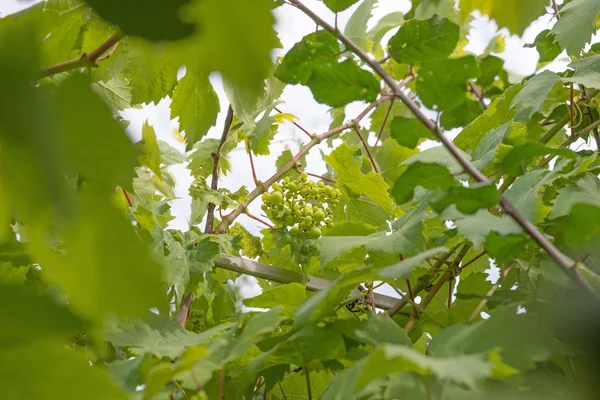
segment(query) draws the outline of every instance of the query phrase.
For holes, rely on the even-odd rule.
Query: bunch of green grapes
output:
[[[190,331],[197,333],[204,331],[207,328],[205,319],[205,312],[201,310],[195,309],[190,309],[189,313],[185,328]]]
[[[272,191],[264,193],[262,197],[263,203],[262,208],[269,219],[281,227],[290,227],[290,235],[295,237],[316,239],[322,235],[322,228],[326,226],[332,227],[332,206],[338,205],[341,194],[341,190],[326,185],[322,182],[309,181],[307,174],[303,172],[295,182],[286,176],[281,182],[272,184]]]

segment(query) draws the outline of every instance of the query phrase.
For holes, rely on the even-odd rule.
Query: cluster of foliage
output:
[[[13,399],[475,399],[597,399],[598,308],[596,291],[600,289],[600,162],[597,151],[572,149],[578,141],[599,141],[600,46],[588,44],[597,28],[600,0],[566,0],[560,7],[548,0],[413,0],[409,13],[391,13],[367,27],[378,0],[323,0],[330,11],[352,13],[342,32],[331,14],[317,16],[299,0],[150,0],[142,5],[132,0],[48,0],[0,20],[0,360],[0,398]],[[309,133],[297,155],[286,149],[276,160],[277,173],[249,190],[245,186],[234,192],[217,187],[218,177],[232,170],[227,154],[240,146],[252,156],[266,156],[280,125],[296,120],[275,110],[286,85],[306,85],[319,103],[331,106],[331,130],[319,135]],[[553,13],[554,27],[540,33],[531,45],[540,53],[540,68],[566,52],[572,63],[560,73],[541,71],[512,84],[502,62],[503,37],[495,37],[480,56],[465,51],[472,14],[476,10],[518,36],[538,17]],[[158,139],[152,125],[144,124],[140,143],[130,143],[119,111],[166,99],[185,139],[185,154]],[[253,259],[301,277],[285,285],[258,278],[262,294],[242,301],[232,283],[240,274],[216,267],[223,254]],[[319,26],[273,65],[269,52],[279,46],[272,12],[279,6],[310,17]],[[190,230],[169,229],[175,181],[168,167],[184,163],[193,176]],[[222,140],[205,137],[220,113],[219,100],[207,76],[218,70],[231,107]],[[234,220],[262,197],[273,226],[256,237]],[[403,297],[387,313],[369,306],[351,310],[348,299],[370,304],[379,281],[393,286]],[[307,152],[321,148],[328,171],[316,180],[302,173]],[[306,291],[308,275],[334,280],[324,291]],[[350,102],[365,103],[359,115],[345,115]],[[452,142],[441,129],[461,128]],[[491,262],[500,269],[497,281],[488,276]],[[418,147],[426,140],[442,142],[424,151]]]

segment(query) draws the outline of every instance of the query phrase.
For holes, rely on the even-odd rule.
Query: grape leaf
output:
[[[458,107],[466,100],[467,82],[468,79],[477,77],[479,72],[477,64],[474,57],[470,56],[462,57],[463,58],[430,61],[426,63],[421,67],[419,76],[417,80],[417,92],[424,105],[432,109],[443,110],[449,110]]]
[[[162,179],[162,175],[160,167],[161,163],[161,158],[155,132],[153,127],[149,125],[148,121],[146,120],[142,128],[142,139],[141,146],[142,154],[139,158],[140,164],[147,167],[161,179]]]
[[[579,203],[572,206],[567,218],[564,233],[565,240],[568,246],[574,249],[589,253],[597,253],[600,245],[600,227],[597,222],[600,221],[600,207],[591,204]]]
[[[548,95],[552,90],[555,84],[560,83],[560,78],[554,73],[550,71],[545,71],[535,76],[528,81],[520,92],[516,94],[510,105],[516,108],[516,114],[513,120],[520,122],[525,122],[530,119],[533,114],[541,111],[545,100]]]
[[[292,315],[295,310],[306,298],[306,288],[301,284],[295,283],[288,284],[273,288],[265,291],[259,295],[251,298],[244,299],[243,304],[249,307],[267,308],[271,308],[279,305],[283,305],[284,311],[287,315]]]
[[[410,200],[413,196],[414,189],[419,186],[432,190],[438,188],[443,190],[447,190],[455,184],[454,179],[448,170],[443,166],[436,164],[428,164],[418,161],[411,164],[403,175],[398,178],[395,183],[392,192],[397,204],[401,204]]]
[[[172,63],[165,55],[161,55],[157,50],[140,45],[135,47],[132,55],[128,72],[131,77],[129,84],[132,88],[131,95],[131,103],[135,105],[146,103],[146,104],[153,103],[158,104],[161,99],[171,95],[177,83],[177,66]]]
[[[326,31],[322,31],[317,33],[312,33],[306,36],[299,42],[294,45],[286,54],[281,63],[277,68],[274,75],[282,81],[291,84],[306,84],[311,76],[313,69],[316,65],[327,64],[334,62],[337,58],[336,56],[340,51],[340,47],[335,36]]]
[[[373,9],[377,4],[377,0],[363,0],[349,19],[344,30],[344,35],[357,45],[364,51],[369,51],[370,45],[367,32],[368,23],[372,16]]]
[[[192,34],[194,30],[194,26],[183,22],[179,17],[182,7],[190,2],[187,0],[175,0],[168,3],[168,5],[159,0],[150,0],[143,3],[144,12],[140,13],[138,2],[133,0],[119,1],[111,0],[107,1],[103,0],[85,0],[89,5],[93,7],[96,12],[105,19],[121,28],[129,35],[140,36],[153,41],[172,40],[181,39]]]
[[[380,85],[376,78],[369,72],[362,69],[351,60],[347,60],[343,62],[325,65],[317,65],[313,66],[312,74],[307,82],[315,98],[319,103],[323,103],[333,107],[341,107],[353,101],[362,100],[369,102],[373,102],[377,97],[380,90]]]
[[[598,66],[600,58],[600,55],[595,55],[583,58],[568,65],[575,70],[572,77],[563,79],[566,82],[573,82],[591,88],[600,88],[600,69]]]
[[[502,166],[507,172],[514,176],[519,176],[523,174],[523,168],[535,158],[544,155],[550,155],[573,159],[577,157],[576,153],[568,149],[555,148],[544,146],[540,144],[532,142],[529,142],[511,149],[502,159]]]
[[[324,2],[331,11],[336,12],[340,12],[345,10],[357,2],[359,0],[324,0]]]
[[[538,65],[547,63],[552,61],[558,57],[562,51],[561,47],[555,43],[555,39],[554,35],[551,30],[547,29],[540,32],[536,37],[532,44],[525,44],[525,48],[533,48],[535,47],[539,55]]]
[[[554,219],[569,214],[572,208],[575,204],[582,203],[588,204],[600,207],[600,182],[597,177],[587,172],[576,184],[569,184],[559,190],[551,212],[549,218]]]
[[[388,14],[379,20],[377,24],[368,32],[368,39],[373,42],[373,47],[372,52],[378,51],[382,39],[386,33],[395,28],[401,25],[404,21],[404,14],[401,12],[393,12]]]
[[[508,0],[501,3],[490,2],[486,0],[460,0],[460,8],[463,21],[473,11],[477,9],[484,15],[486,15],[495,20],[500,27],[505,27],[513,34],[522,35],[527,27],[536,19],[545,14],[545,8],[548,3],[544,0],[532,0],[524,3],[518,0]]]
[[[433,135],[421,122],[414,118],[394,117],[391,123],[391,136],[401,145],[413,149],[416,147],[420,139],[435,139]]]
[[[403,260],[397,263],[384,268],[378,272],[377,276],[384,278],[395,278],[393,279],[409,278],[412,273],[413,268],[423,262],[439,254],[448,252],[448,249],[442,247],[438,247],[433,249],[427,250],[417,255]]]
[[[428,61],[445,58],[453,51],[458,42],[459,36],[459,27],[455,24],[446,19],[435,16],[432,19],[423,21],[415,20],[406,22],[398,32],[390,39],[388,47],[389,54],[399,63],[418,64]]]
[[[193,73],[188,70],[186,74],[178,83],[173,94],[171,109],[171,119],[179,117],[179,122],[180,130],[185,131],[186,145],[186,151],[191,150],[195,143],[199,141],[208,131],[210,127],[215,125],[217,116],[220,109],[218,98],[207,76],[197,73]]]
[[[578,56],[583,47],[589,42],[596,30],[596,19],[600,10],[600,1],[596,0],[574,0],[565,4],[560,10],[561,18],[557,22],[552,29],[556,42],[560,45],[562,49],[566,49],[568,54]]]
[[[452,219],[459,231],[473,244],[474,248],[479,249],[489,233],[493,231],[502,234],[517,234],[521,233],[521,228],[512,218],[505,216],[496,216],[485,210],[478,210],[475,214],[468,216],[464,216]]]
[[[494,207],[500,200],[500,194],[493,183],[484,185],[470,187],[454,186],[449,188],[446,195],[441,199],[432,204],[433,209],[440,213],[451,204],[455,204],[457,209],[464,214],[473,214],[479,210]]]

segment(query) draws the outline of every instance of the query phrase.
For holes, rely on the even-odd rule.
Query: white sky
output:
[[[498,31],[497,25],[486,17],[476,16],[469,36],[470,42],[466,49],[476,55],[481,54],[491,39],[500,32],[506,37],[506,50],[498,56],[505,60],[505,67],[514,81],[535,72],[538,56],[536,49],[524,48],[524,44],[532,42],[540,31],[551,28],[555,21],[549,13],[535,21],[525,32],[523,37],[509,36],[506,28]],[[291,113],[298,117],[299,124],[312,132],[319,133],[327,131],[330,121],[328,107],[317,103],[308,88],[301,86],[288,86],[281,99],[286,102],[278,107],[283,111]],[[172,130],[177,129],[177,123],[169,118],[169,99],[164,99],[157,105],[150,105],[140,110],[136,109],[126,110],[122,113],[123,117],[131,122],[128,132],[135,142],[141,138],[141,127],[146,118],[154,128],[158,137],[183,151],[183,145],[176,140]],[[315,29],[315,23],[292,6],[281,6],[275,12],[277,21],[276,30],[285,49],[274,51],[274,57],[282,56],[301,38]],[[270,148],[272,155],[254,158],[258,179],[266,181],[275,171],[275,160],[284,149],[288,148],[294,153],[299,149],[299,140],[305,140],[305,135],[292,125],[282,125]],[[184,165],[169,167],[177,182],[176,193],[178,199],[172,201],[172,211],[176,218],[170,227],[187,231],[191,201],[188,194],[191,178]],[[234,191],[244,184],[253,190],[253,182],[247,154],[240,148],[229,154],[233,169],[228,176],[221,178],[219,186],[228,188]],[[409,0],[380,0],[369,25],[369,29],[383,16],[394,11],[407,12],[410,8]],[[220,99],[221,109],[217,125],[210,130],[208,137],[219,138],[228,103],[218,74],[212,74],[211,79]],[[16,12],[39,1],[0,0],[0,17]],[[322,173],[326,170],[317,147],[308,154],[306,170],[315,173]],[[328,21],[333,22],[333,15],[320,0],[305,0],[305,4]],[[237,220],[256,235],[264,227],[242,214]],[[558,71],[563,71],[568,61],[564,52],[557,60],[544,68]],[[359,102],[348,105],[347,114],[350,118],[359,113],[363,107]],[[343,27],[357,5],[339,15],[338,26]],[[254,201],[249,208],[256,215],[261,215],[260,202]],[[397,297],[395,293],[385,290],[386,294]],[[246,296],[255,290],[244,291]],[[449,132],[450,136],[458,132]],[[323,150],[328,151],[324,145]]]

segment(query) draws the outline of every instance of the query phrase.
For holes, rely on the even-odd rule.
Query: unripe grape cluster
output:
[[[202,332],[213,327],[215,322],[211,319],[207,319],[204,311],[196,309],[190,309],[188,317],[185,328],[190,331],[197,333]]]
[[[279,183],[273,183],[271,192],[264,193],[262,197],[263,202],[262,209],[270,220],[280,227],[290,227],[290,235],[294,237],[316,239],[322,235],[322,228],[326,226],[331,227],[333,223],[332,216],[332,206],[338,205],[341,195],[341,190],[326,185],[322,182],[309,181],[306,173],[302,173],[297,180],[291,180],[288,176]]]

